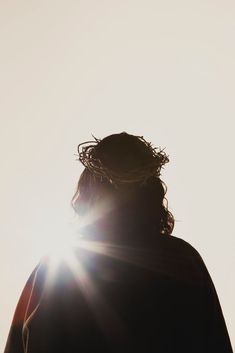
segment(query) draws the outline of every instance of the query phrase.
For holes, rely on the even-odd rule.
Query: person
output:
[[[72,353],[87,352],[200,353],[232,353],[232,347],[219,299],[212,279],[202,258],[197,250],[185,240],[172,235],[174,224],[174,217],[168,208],[166,184],[161,180],[161,168],[170,160],[162,148],[155,148],[142,137],[122,132],[99,139],[94,136],[94,141],[88,141],[78,145],[79,160],[85,167],[81,175],[71,204],[79,219],[79,237],[69,256],[65,256],[55,265],[49,256],[42,260],[29,277],[16,308],[4,353]]]

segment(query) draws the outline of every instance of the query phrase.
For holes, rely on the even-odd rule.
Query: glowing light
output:
[[[48,291],[53,285],[55,279],[60,280],[58,271],[59,267],[62,262],[68,267],[73,277],[75,283],[81,291],[84,297],[92,311],[95,319],[100,328],[104,333],[108,340],[115,340],[115,342],[119,342],[124,339],[126,334],[125,330],[125,326],[108,302],[103,296],[90,278],[89,271],[83,263],[79,255],[79,251],[74,251],[82,248],[81,244],[82,240],[78,238],[77,240],[69,244],[62,243],[50,252],[48,259],[48,270],[45,287]]]
[[[92,224],[96,222],[99,219],[104,218],[102,217],[109,213],[114,209],[115,209],[116,205],[111,199],[107,197],[104,197],[98,201],[96,206],[95,204],[87,213],[82,216],[78,216],[78,227],[82,229],[82,228]]]
[[[57,272],[59,268],[62,263],[66,264],[70,263],[74,255],[73,253],[75,244],[75,238],[70,236],[70,237],[61,236],[51,245],[50,249],[48,251],[46,256],[45,256],[48,268],[46,284],[47,288],[48,288],[53,285],[54,280]]]
[[[74,228],[72,232],[69,232],[67,228],[62,227],[58,233],[56,238],[49,238],[47,245],[46,257],[48,265],[48,275],[47,281],[48,285],[53,282],[53,279],[59,267],[63,263],[65,263],[78,272],[78,266],[80,266],[79,272],[82,273],[82,269],[78,262],[78,260],[74,254],[74,250],[79,248],[82,237],[83,239],[82,229],[85,227],[94,223],[115,207],[114,203],[108,198],[103,198],[105,199],[100,200],[98,205],[93,207],[88,213],[81,217],[81,216],[77,218],[73,225]]]

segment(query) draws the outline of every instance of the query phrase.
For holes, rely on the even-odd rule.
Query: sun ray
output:
[[[76,284],[81,291],[94,316],[94,318],[106,339],[112,343],[119,344],[128,337],[125,325],[115,311],[108,302],[107,298],[105,298],[103,293],[100,292],[95,284],[92,280],[88,271],[80,258],[78,253],[75,254],[73,249],[71,247],[70,250],[63,254],[59,257],[51,258],[47,280],[46,288],[51,288],[53,285],[56,276],[56,272],[60,263],[63,261],[70,271]]]
[[[171,277],[184,279],[184,278],[193,282],[194,280],[191,273],[190,269],[185,264],[185,260],[181,253],[175,253],[173,257],[167,257],[163,247],[159,241],[153,252],[151,249],[132,246],[120,245],[102,241],[92,241],[81,238],[77,243],[77,247],[84,249],[97,254],[107,256],[113,258],[122,262],[128,263],[151,271],[157,272],[161,275],[171,276]]]

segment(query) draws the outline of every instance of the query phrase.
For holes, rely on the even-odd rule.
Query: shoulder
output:
[[[182,238],[171,235],[169,236],[163,236],[159,244],[161,248],[164,248],[166,253],[171,257],[170,261],[175,269],[178,268],[180,272],[186,274],[186,278],[190,279],[194,282],[195,281],[199,284],[203,283],[206,277],[208,277],[208,271],[204,261],[200,253],[196,247],[187,241]]]
[[[195,246],[184,239],[175,236],[172,236],[168,237],[172,243],[174,243],[184,254],[188,256],[194,261],[198,263],[198,265],[204,268],[206,267],[205,263],[199,251]]]
[[[173,243],[174,245],[186,253],[193,257],[199,261],[203,261],[202,258],[202,257],[196,247],[187,241],[182,238],[171,235],[167,237],[169,242]]]
[[[204,280],[208,280],[207,279],[211,280],[211,277],[209,272],[205,261],[197,248],[193,245],[187,241],[181,238],[177,237],[172,237],[173,241],[177,242],[181,247],[185,249],[185,252],[187,252],[195,264],[201,272],[202,275]]]

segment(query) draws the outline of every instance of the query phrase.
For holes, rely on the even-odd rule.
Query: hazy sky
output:
[[[235,1],[200,0],[194,1],[118,0],[14,1],[2,1],[0,6],[1,66],[0,88],[1,92],[1,134],[0,138],[1,168],[1,219],[0,232],[1,236],[0,259],[1,268],[0,335],[0,350],[3,350],[15,307],[26,280],[44,252],[61,237],[73,231],[72,219],[74,214],[69,204],[83,167],[75,157],[77,143],[92,139],[91,133],[100,139],[108,134],[125,131],[134,134],[142,135],[156,146],[164,147],[171,160],[162,172],[162,178],[168,186],[167,196],[170,208],[176,219],[173,235],[180,237],[192,244],[202,256],[214,282],[220,301],[232,343],[235,347],[235,285],[234,280],[235,258],[234,223],[234,144],[235,20]]]

